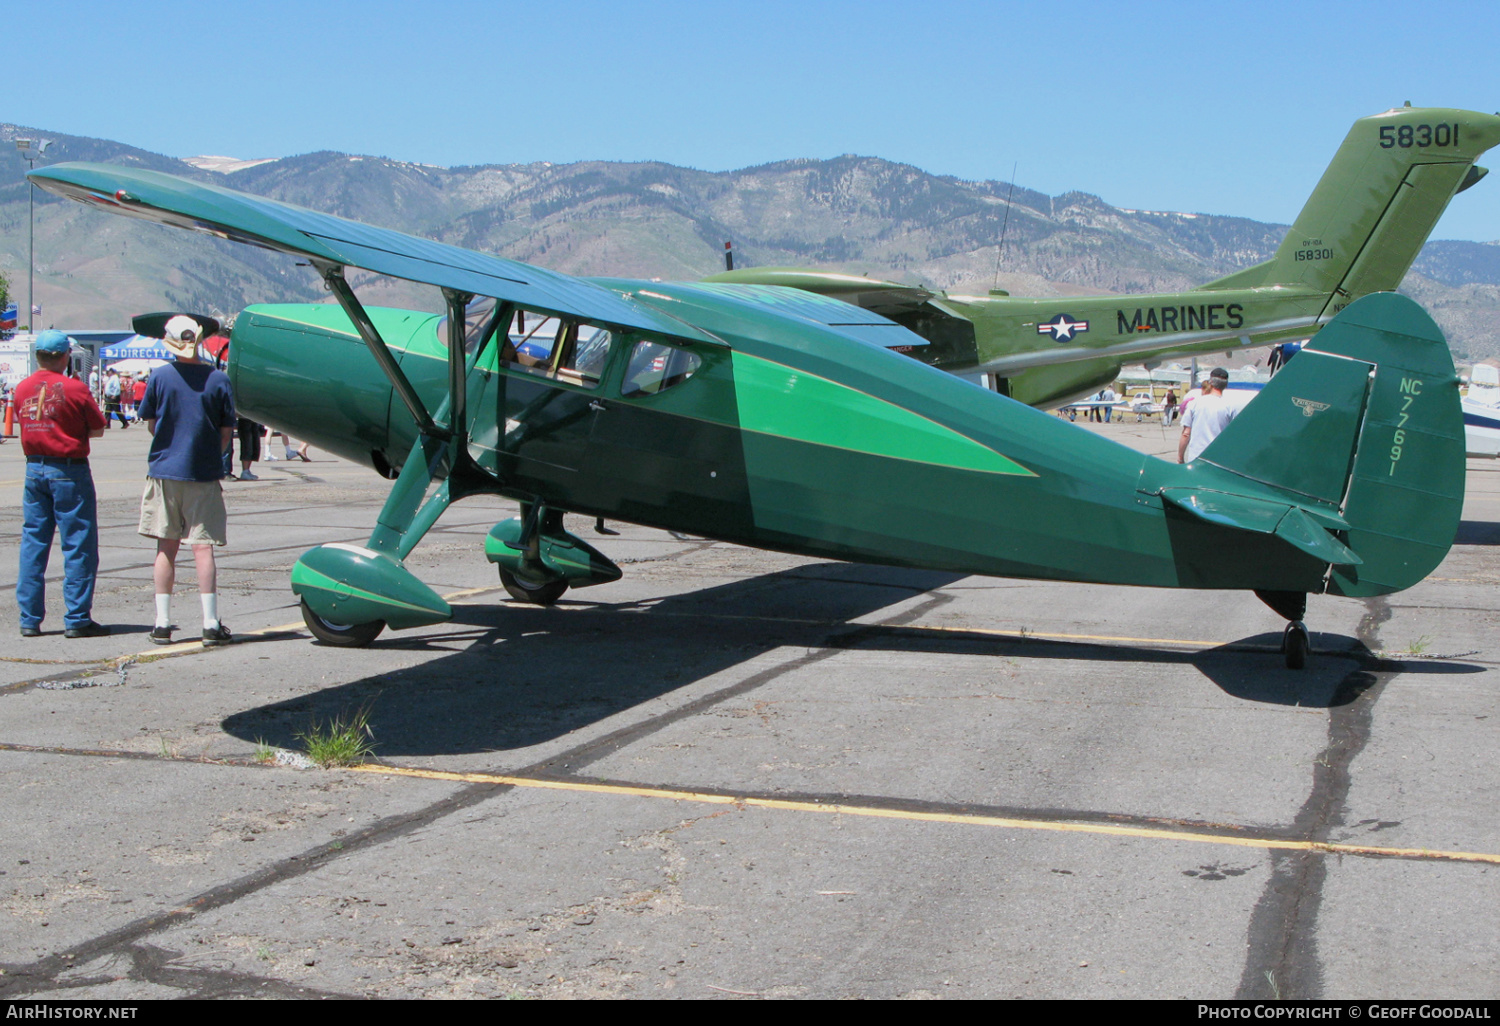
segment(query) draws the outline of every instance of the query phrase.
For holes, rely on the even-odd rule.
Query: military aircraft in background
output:
[[[1273,258],[1185,293],[1025,299],[996,290],[984,295],[952,293],[847,274],[795,268],[742,268],[708,277],[711,282],[789,286],[837,298],[897,321],[922,339],[901,349],[913,358],[956,374],[989,374],[995,390],[1030,405],[1046,408],[1065,405],[1117,379],[1122,364],[1225,351],[1309,337],[1352,301],[1371,292],[1396,290],[1453,196],[1476,184],[1487,172],[1473,161],[1500,141],[1500,116],[1460,110],[1405,107],[1357,120]]]
[[[568,511],[815,557],[994,576],[1149,586],[1251,590],[1288,621],[1283,646],[1288,666],[1307,659],[1306,595],[1376,596],[1411,587],[1440,563],[1455,536],[1464,490],[1464,439],[1453,363],[1440,332],[1419,306],[1396,294],[1371,295],[1345,309],[1197,459],[1183,466],[1155,459],[892,351],[922,339],[881,315],[796,289],[738,284],[584,280],[157,172],[103,164],[59,164],[30,173],[37,186],[100,209],[293,254],[313,265],[338,303],[249,306],[234,323],[228,368],[244,415],[396,478],[366,545],[320,544],[297,560],[291,578],[310,632],[329,645],[368,645],[385,627],[410,628],[449,620],[453,610],[403,563],[450,503],[480,493],[520,500],[522,514],[491,529],[484,549],[511,595],[545,605],[571,588],[618,580],[621,569],[562,525]],[[363,306],[344,274],[351,266],[440,288],[447,316]]]

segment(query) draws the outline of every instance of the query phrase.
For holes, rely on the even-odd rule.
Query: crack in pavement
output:
[[[275,885],[304,875],[351,854],[382,845],[455,813],[516,789],[508,784],[474,783],[416,811],[385,817],[370,825],[193,896],[172,910],[135,919],[113,930],[30,963],[0,963],[0,999],[13,1000],[24,995],[86,985],[63,979],[74,967],[114,955],[132,958],[131,979],[176,988],[175,980],[192,984],[194,996],[283,996],[271,987],[287,988],[288,996],[346,996],[299,990],[291,984],[230,970],[185,968],[171,964],[181,953],[169,953],[171,958],[135,957],[145,939]],[[572,769],[586,766],[673,723],[843,651],[842,647],[830,645],[629,727],[625,727],[523,769],[522,773],[556,772],[559,765]],[[891,624],[908,622],[952,600],[949,596],[937,595],[890,619]]]
[[[904,625],[954,600],[949,596],[937,593],[908,611],[875,625],[854,625],[842,635],[827,639],[824,647],[787,662],[752,675],[741,682],[710,693],[635,726],[627,726],[555,757],[537,763],[522,772],[529,774],[571,774],[679,721],[725,701],[758,688],[788,673],[794,672],[842,653],[849,646],[839,643],[840,638],[864,634],[874,628]]]
[[[1311,852],[1270,852],[1271,876],[1251,915],[1247,933],[1247,957],[1235,998],[1239,1000],[1317,1000],[1323,996],[1323,971],[1316,944],[1316,926],[1327,875],[1327,858]],[[1384,598],[1370,598],[1356,632],[1363,650],[1347,653],[1361,663],[1340,682],[1330,708],[1325,748],[1313,762],[1313,782],[1309,795],[1294,818],[1291,832],[1310,841],[1329,841],[1333,829],[1342,825],[1352,779],[1351,764],[1369,742],[1374,705],[1388,682],[1401,672],[1401,668],[1379,659],[1379,627],[1394,615]]]
[[[86,974],[75,968],[65,971],[64,978],[52,980],[53,990],[42,999],[60,997],[57,993],[102,986],[125,980],[181,990],[184,997],[198,999],[245,998],[314,999],[349,999],[361,996],[290,984],[277,978],[259,976],[228,968],[195,965],[181,962],[183,952],[145,944],[132,944],[123,951],[104,956],[108,960],[100,971]],[[115,964],[121,956],[129,960],[129,968],[120,973]],[[70,964],[76,967],[80,964],[74,959]]]
[[[70,981],[59,979],[76,965],[117,954],[127,954],[145,938],[191,920],[205,912],[220,908],[272,885],[307,874],[344,855],[393,840],[455,812],[466,809],[494,795],[513,790],[507,785],[473,784],[416,811],[385,817],[366,827],[195,895],[174,909],[134,920],[108,932],[28,964],[0,963],[0,998],[11,1000],[41,990],[69,988]],[[159,965],[149,959],[144,962],[135,961],[132,979],[171,986],[169,959]],[[211,973],[228,971],[201,970],[195,981]],[[228,990],[214,996],[229,996]]]

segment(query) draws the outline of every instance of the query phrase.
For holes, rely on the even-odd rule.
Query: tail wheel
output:
[[[565,579],[553,581],[539,586],[530,586],[522,582],[501,565],[498,569],[502,585],[511,598],[517,601],[546,606],[556,603],[568,589],[568,583]]]
[[[1286,665],[1289,669],[1300,669],[1304,667],[1310,650],[1309,635],[1304,625],[1299,621],[1293,621],[1287,625],[1283,638],[1282,647]]]
[[[305,625],[318,641],[332,646],[345,647],[363,647],[369,645],[384,629],[386,625],[383,620],[360,624],[341,624],[330,621],[314,613],[303,598],[300,605]]]

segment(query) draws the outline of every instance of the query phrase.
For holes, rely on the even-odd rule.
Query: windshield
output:
[[[466,307],[465,320],[465,353],[472,355],[488,328],[494,316],[498,301],[493,298],[480,296],[471,300]],[[444,316],[437,321],[435,327],[436,338],[440,346],[446,349],[448,341],[448,317]]]

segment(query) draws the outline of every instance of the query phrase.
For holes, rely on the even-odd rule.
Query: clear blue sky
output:
[[[173,155],[279,156],[327,148],[439,164],[653,159],[718,171],[797,156],[874,155],[965,178],[1009,178],[1050,194],[1083,189],[1120,206],[1220,213],[1290,222],[1353,120],[1403,103],[1500,111],[1495,41],[1500,38],[1500,4],[1484,3],[989,2],[830,0],[455,2],[81,2],[11,3],[0,22],[9,45],[0,119],[49,130],[109,138]],[[1500,173],[1456,200],[1434,234],[1438,238],[1500,240]]]

